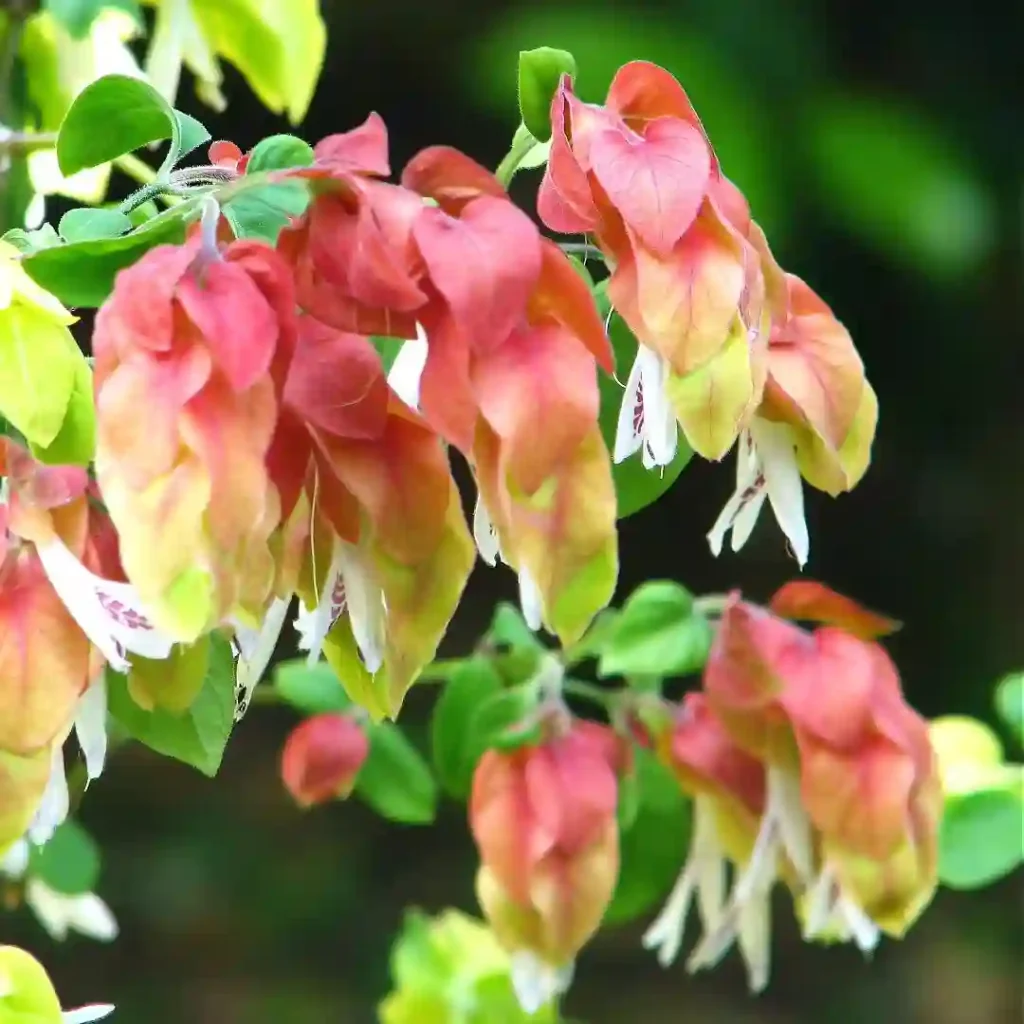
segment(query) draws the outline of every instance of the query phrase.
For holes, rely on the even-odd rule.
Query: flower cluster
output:
[[[736,450],[737,488],[707,536],[713,552],[744,545],[767,498],[800,566],[809,556],[801,479],[832,495],[851,489],[868,468],[878,404],[848,332],[805,282],[779,268],[739,189],[729,181],[681,85],[657,66],[637,61],[619,69],[603,105],[581,102],[563,75],[550,102],[551,139],[537,209],[547,229],[593,237],[610,275],[600,286],[638,343],[621,404],[602,416],[599,372],[615,377],[615,354],[588,275],[510,199],[503,181],[459,151],[438,145],[419,152],[393,181],[381,118],[308,147],[298,139],[284,165],[261,171],[267,153],[214,142],[207,167],[179,171],[197,217],[180,244],[157,245],[120,272],[95,321],[90,366],[68,330],[75,317],[35,285],[0,242],[0,354],[24,379],[0,372],[0,847],[0,865],[20,880],[30,843],[45,843],[69,812],[63,745],[74,731],[91,781],[104,769],[109,671],[128,675],[117,697],[148,711],[184,712],[196,700],[216,638],[235,652],[235,721],[244,715],[290,618],[312,670],[324,658],[348,694],[342,710],[322,709],[292,731],[280,760],[284,785],[303,808],[361,792],[381,774],[379,737],[442,642],[477,558],[515,572],[526,633],[546,629],[568,649],[594,641],[590,625],[613,597],[618,577],[616,464],[633,457],[661,472],[688,447],[710,461]],[[777,881],[791,891],[806,938],[873,947],[881,933],[901,935],[935,888],[939,783],[925,723],[904,703],[896,670],[876,640],[896,625],[811,582],[784,586],[765,610],[731,595],[720,610],[702,689],[674,707],[627,690],[604,726],[574,718],[564,701],[564,663],[534,643],[530,729],[466,766],[470,826],[481,858],[476,891],[525,1013],[547,1006],[568,987],[577,953],[597,930],[614,896],[620,869],[620,782],[634,771],[638,730],[694,801],[693,843],[675,891],[645,940],[667,962],[677,954],[689,905],[696,896],[705,932],[688,962],[699,970],[739,944],[756,990],[768,980],[769,894]],[[249,238],[230,204],[262,187],[302,196],[279,233]],[[55,904],[35,885],[36,911],[59,929],[116,930],[91,901]],[[451,461],[457,451],[473,474],[473,514],[466,516]],[[29,367],[54,379],[38,402]],[[25,337],[46,359],[22,360]]]
[[[666,964],[678,954],[688,907],[696,894],[704,935],[687,960],[690,971],[714,965],[735,942],[747,962],[751,988],[758,992],[769,980],[770,892],[778,881],[791,892],[806,940],[855,943],[864,953],[872,952],[882,933],[899,937],[915,921],[935,892],[941,784],[926,721],[905,704],[897,671],[877,639],[897,626],[814,583],[802,581],[783,586],[765,609],[731,595],[722,611],[700,692],[691,694],[654,728],[658,753],[694,800],[694,830],[688,862],[665,909],[644,938]],[[732,889],[726,892],[726,868],[734,871]],[[792,620],[817,623],[811,631]]]
[[[553,100],[551,150],[538,199],[538,214],[552,230],[592,234],[611,268],[608,296],[640,343],[626,387],[614,449],[616,462],[640,452],[647,468],[665,467],[676,455],[679,428],[696,454],[715,461],[737,447],[737,488],[707,536],[716,555],[731,530],[733,551],[744,545],[767,497],[800,565],[807,561],[809,547],[800,477],[832,496],[854,487],[867,468],[877,417],[877,402],[850,336],[821,299],[802,280],[779,269],[741,191],[725,177],[699,119],[680,84],[662,68],[640,61],[625,65],[615,76],[603,106],[577,99],[566,75]]]

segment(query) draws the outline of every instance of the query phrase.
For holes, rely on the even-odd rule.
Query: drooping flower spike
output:
[[[28,835],[36,843],[46,842],[67,814],[68,798],[62,747],[73,728],[85,759],[88,780],[96,779],[103,770],[107,748],[105,663],[118,672],[129,669],[129,654],[157,660],[169,656],[174,642],[154,626],[135,589],[124,580],[115,547],[111,548],[111,527],[83,468],[41,465],[10,439],[4,439],[0,452],[0,468],[8,498],[0,508],[3,553],[0,562],[0,612],[9,638],[0,670],[0,749],[34,765],[44,754],[50,770],[45,790],[29,790],[24,801],[33,816]]]
[[[277,418],[279,400],[271,367],[280,346],[289,351],[295,328],[294,293],[287,267],[270,247],[247,240],[220,247],[215,238],[200,236],[179,247],[159,246],[118,276],[113,294],[98,314],[94,338],[98,432],[96,472],[104,500],[118,532],[124,569],[151,611],[157,625],[179,641],[191,642],[234,617],[253,620],[262,613],[274,583],[275,565],[268,541],[280,520],[280,502],[265,465]],[[139,409],[146,409],[146,430],[137,428]]]
[[[848,601],[818,585],[817,600],[805,589],[797,602],[783,589],[778,607],[796,609],[802,619],[829,623],[835,616],[844,628],[826,623],[811,632],[733,596],[722,616],[703,679],[709,705],[736,743],[766,765],[767,798],[757,840],[764,858],[747,869],[733,891],[733,911],[737,912],[748,891],[745,874],[779,864],[783,853],[792,865],[805,938],[850,940],[870,952],[881,933],[900,937],[928,903],[936,887],[938,817],[942,793],[926,723],[904,701],[897,671],[881,646],[869,638],[891,630],[893,623],[867,612],[854,613]],[[708,949],[722,946],[725,933],[707,938]]]
[[[401,352],[389,378],[395,391],[413,399],[427,420],[463,450],[473,466],[479,490],[473,531],[485,563],[502,559],[518,571],[524,611],[535,628],[545,625],[568,642],[578,637],[611,595],[617,574],[614,495],[608,454],[598,428],[597,364],[609,371],[613,365],[610,344],[587,286],[558,247],[544,239],[513,205],[493,175],[457,151],[436,147],[420,153],[404,170],[403,183],[438,203],[424,209],[414,232],[438,298],[423,314],[421,335]],[[473,258],[479,249],[496,250],[487,263]],[[462,269],[474,267],[467,281]]]

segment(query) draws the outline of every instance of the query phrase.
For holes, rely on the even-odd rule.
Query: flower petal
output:
[[[275,598],[267,612],[261,627],[258,631],[245,631],[243,641],[239,643],[239,655],[236,671],[235,694],[235,721],[241,720],[248,709],[254,689],[261,680],[271,660],[282,630],[291,603],[290,599]]]
[[[796,455],[794,435],[788,426],[755,419],[751,425],[751,434],[763,466],[768,495],[773,511],[798,563],[802,568],[806,563],[809,551],[809,536],[804,512],[803,487]]]
[[[478,494],[473,516],[473,533],[478,552],[485,563],[492,567],[496,565],[500,552],[500,546],[497,533],[486,507],[480,495]]]
[[[99,777],[103,770],[107,752],[107,690],[105,674],[101,671],[87,688],[79,700],[76,708],[74,729],[85,761],[88,781],[92,781]]]
[[[115,1010],[114,1004],[92,1004],[74,1010],[64,1011],[62,1015],[62,1024],[88,1024],[106,1018]]]
[[[510,970],[513,987],[521,1008],[527,1015],[534,1015],[567,990],[571,983],[573,971],[571,964],[559,969],[544,962],[532,952],[522,950],[512,954],[510,961]]]
[[[656,353],[641,345],[638,358],[641,362],[642,391],[645,410],[644,431],[647,449],[654,466],[667,466],[674,460],[678,444],[678,429],[674,412],[667,398],[665,387],[669,371],[668,363]]]
[[[732,550],[738,552],[749,538],[766,496],[766,488],[758,456],[750,431],[744,431],[737,442],[737,464],[736,487],[707,536],[712,553],[716,557],[720,555],[726,533],[732,530]]]
[[[542,598],[538,586],[524,565],[518,572],[519,600],[524,619],[529,628],[535,632],[539,631],[543,624],[543,613]]]
[[[417,338],[405,342],[399,351],[388,373],[387,382],[396,395],[409,407],[418,411],[420,406],[420,385],[428,357],[428,344],[425,331],[417,324]]]
[[[36,846],[43,846],[52,838],[57,828],[67,819],[70,804],[62,744],[55,743],[52,750],[50,773],[40,804],[27,830],[28,839]]]
[[[373,575],[372,568],[357,547],[339,539],[336,543],[336,557],[344,587],[343,599],[346,603],[354,637],[367,672],[375,674],[383,664],[386,622],[383,594]],[[337,602],[335,594],[331,602]]]
[[[39,878],[31,878],[26,888],[26,901],[45,930],[57,941],[64,941],[71,930],[102,942],[114,941],[119,932],[117,922],[106,903],[92,892],[71,896],[67,896],[52,889]]]
[[[614,442],[613,461],[617,464],[639,451],[644,442],[645,420],[645,408],[642,372],[644,346],[640,346],[627,380],[617,422]]]

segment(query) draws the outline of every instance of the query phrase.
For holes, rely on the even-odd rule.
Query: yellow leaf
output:
[[[274,113],[286,113],[293,124],[299,123],[306,114],[323,64],[326,42],[326,29],[320,13],[318,0],[192,0],[192,11],[210,50],[237,67],[261,101]]]

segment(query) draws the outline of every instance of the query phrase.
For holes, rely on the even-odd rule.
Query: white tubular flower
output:
[[[717,556],[721,553],[726,533],[731,532],[731,549],[737,553],[750,537],[762,507],[767,499],[800,567],[805,566],[809,552],[809,537],[805,518],[802,481],[797,461],[792,430],[788,426],[755,418],[748,429],[741,433],[737,446],[737,469],[736,488],[707,536],[712,553]]]

